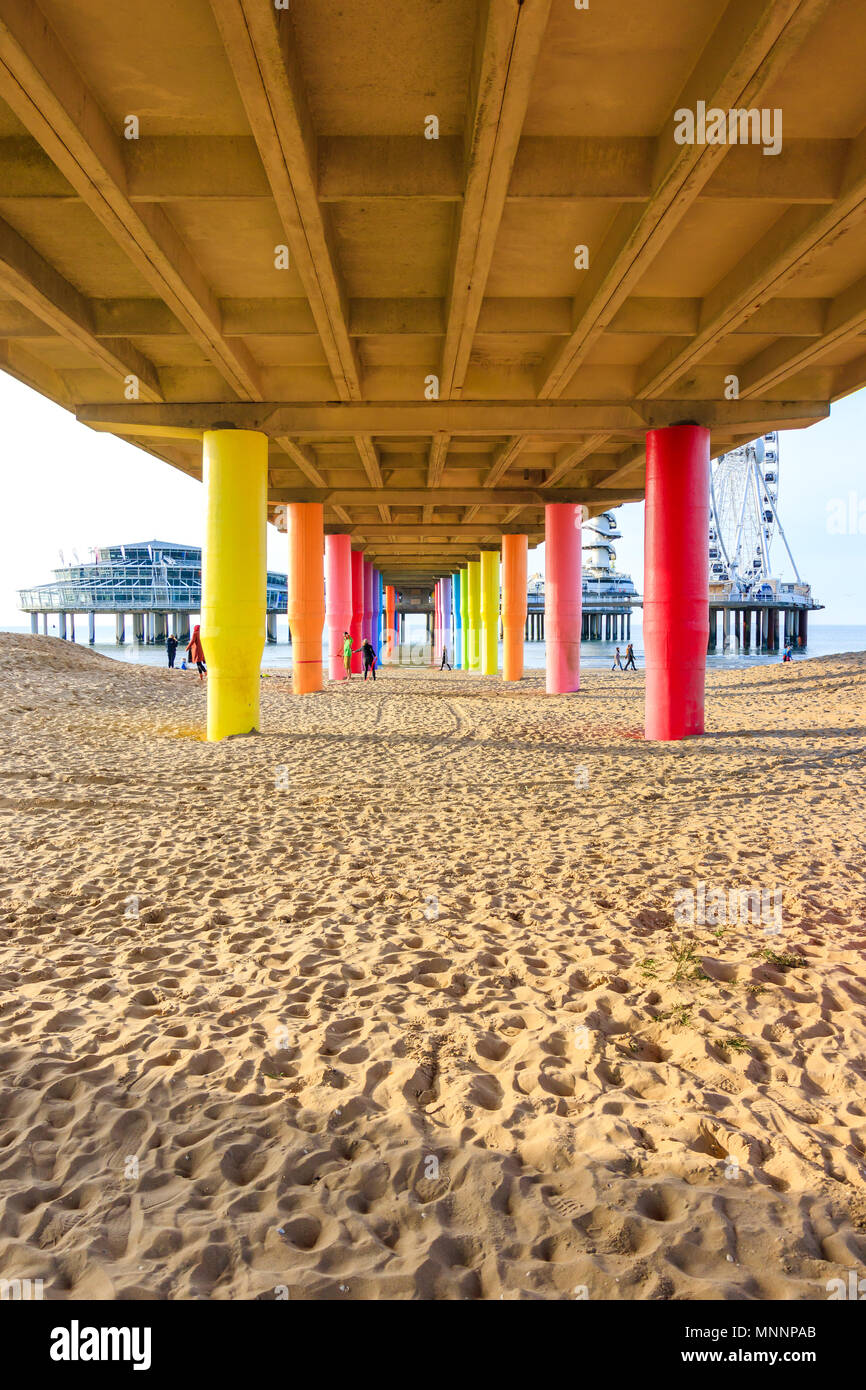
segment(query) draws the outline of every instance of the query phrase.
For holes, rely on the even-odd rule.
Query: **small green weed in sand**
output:
[[[758,954],[770,963],[784,969],[798,966],[802,966],[805,962],[803,957],[798,954],[790,952],[778,952],[774,951],[769,948],[763,948]]]
[[[751,1052],[751,1044],[747,1039],[741,1036],[728,1038],[719,1038],[715,1040],[716,1047],[722,1051],[735,1052]]]
[[[691,1012],[685,1004],[680,1004],[663,1013],[658,1015],[660,1020],[668,1020],[678,1027],[690,1025],[691,1017]]]
[[[700,968],[695,942],[681,937],[671,942],[669,948],[675,963],[675,968],[672,983],[678,983],[686,979],[695,979]]]

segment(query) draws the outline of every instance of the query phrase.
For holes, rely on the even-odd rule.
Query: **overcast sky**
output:
[[[156,539],[201,545],[203,530],[201,485],[132,446],[79,425],[71,414],[0,372],[0,419],[3,425],[2,504],[0,511],[0,627],[23,625],[29,620],[17,610],[17,588],[48,582],[62,560],[89,559],[92,546]],[[827,609],[813,620],[839,624],[866,624],[866,394],[866,390],[833,406],[830,419],[807,430],[787,432],[781,436],[780,517],[801,574]],[[643,506],[632,504],[617,512],[624,539],[617,543],[617,568],[631,573],[642,592]],[[268,562],[271,569],[285,570],[285,538],[268,526]],[[793,576],[778,538],[773,551],[774,570],[784,578]],[[530,554],[530,572],[543,568],[543,549]]]

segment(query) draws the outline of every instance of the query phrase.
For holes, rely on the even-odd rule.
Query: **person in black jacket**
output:
[[[364,678],[365,682],[369,673],[375,682],[376,676],[375,668],[377,659],[375,651],[369,640],[365,639],[359,651],[362,656],[364,672]]]
[[[170,634],[166,637],[166,648],[168,664],[168,669],[173,669],[175,665],[175,659],[177,647],[177,639],[174,635]]]

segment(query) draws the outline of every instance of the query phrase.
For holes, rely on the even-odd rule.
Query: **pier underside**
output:
[[[283,528],[291,506],[321,506],[323,534],[347,534],[388,584],[453,576],[510,533],[541,541],[546,507],[562,503],[594,514],[645,495],[647,431],[699,426],[711,456],[772,429],[804,427],[826,416],[831,402],[866,385],[866,94],[856,53],[866,52],[866,11],[858,0],[660,0],[640,8],[625,0],[579,10],[570,0],[443,0],[433,8],[405,0],[312,0],[279,10],[258,0],[79,1],[0,0],[0,366],[98,428],[128,439],[193,477],[201,477],[204,433],[244,429],[265,438],[267,515]],[[683,143],[682,112],[699,114],[692,143]]]

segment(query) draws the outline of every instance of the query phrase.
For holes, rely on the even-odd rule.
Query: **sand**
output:
[[[513,688],[473,674],[397,668],[298,700],[284,677],[263,681],[264,735],[209,745],[202,740],[204,694],[194,675],[123,665],[51,638],[0,635],[3,714],[0,723],[0,1279],[43,1278],[46,1298],[827,1299],[829,1280],[866,1275],[866,895],[864,801],[866,655],[709,674],[708,736],[667,747],[641,742],[643,675],[589,672],[580,696],[547,698],[540,674]],[[682,890],[778,890],[782,920],[683,923]]]

